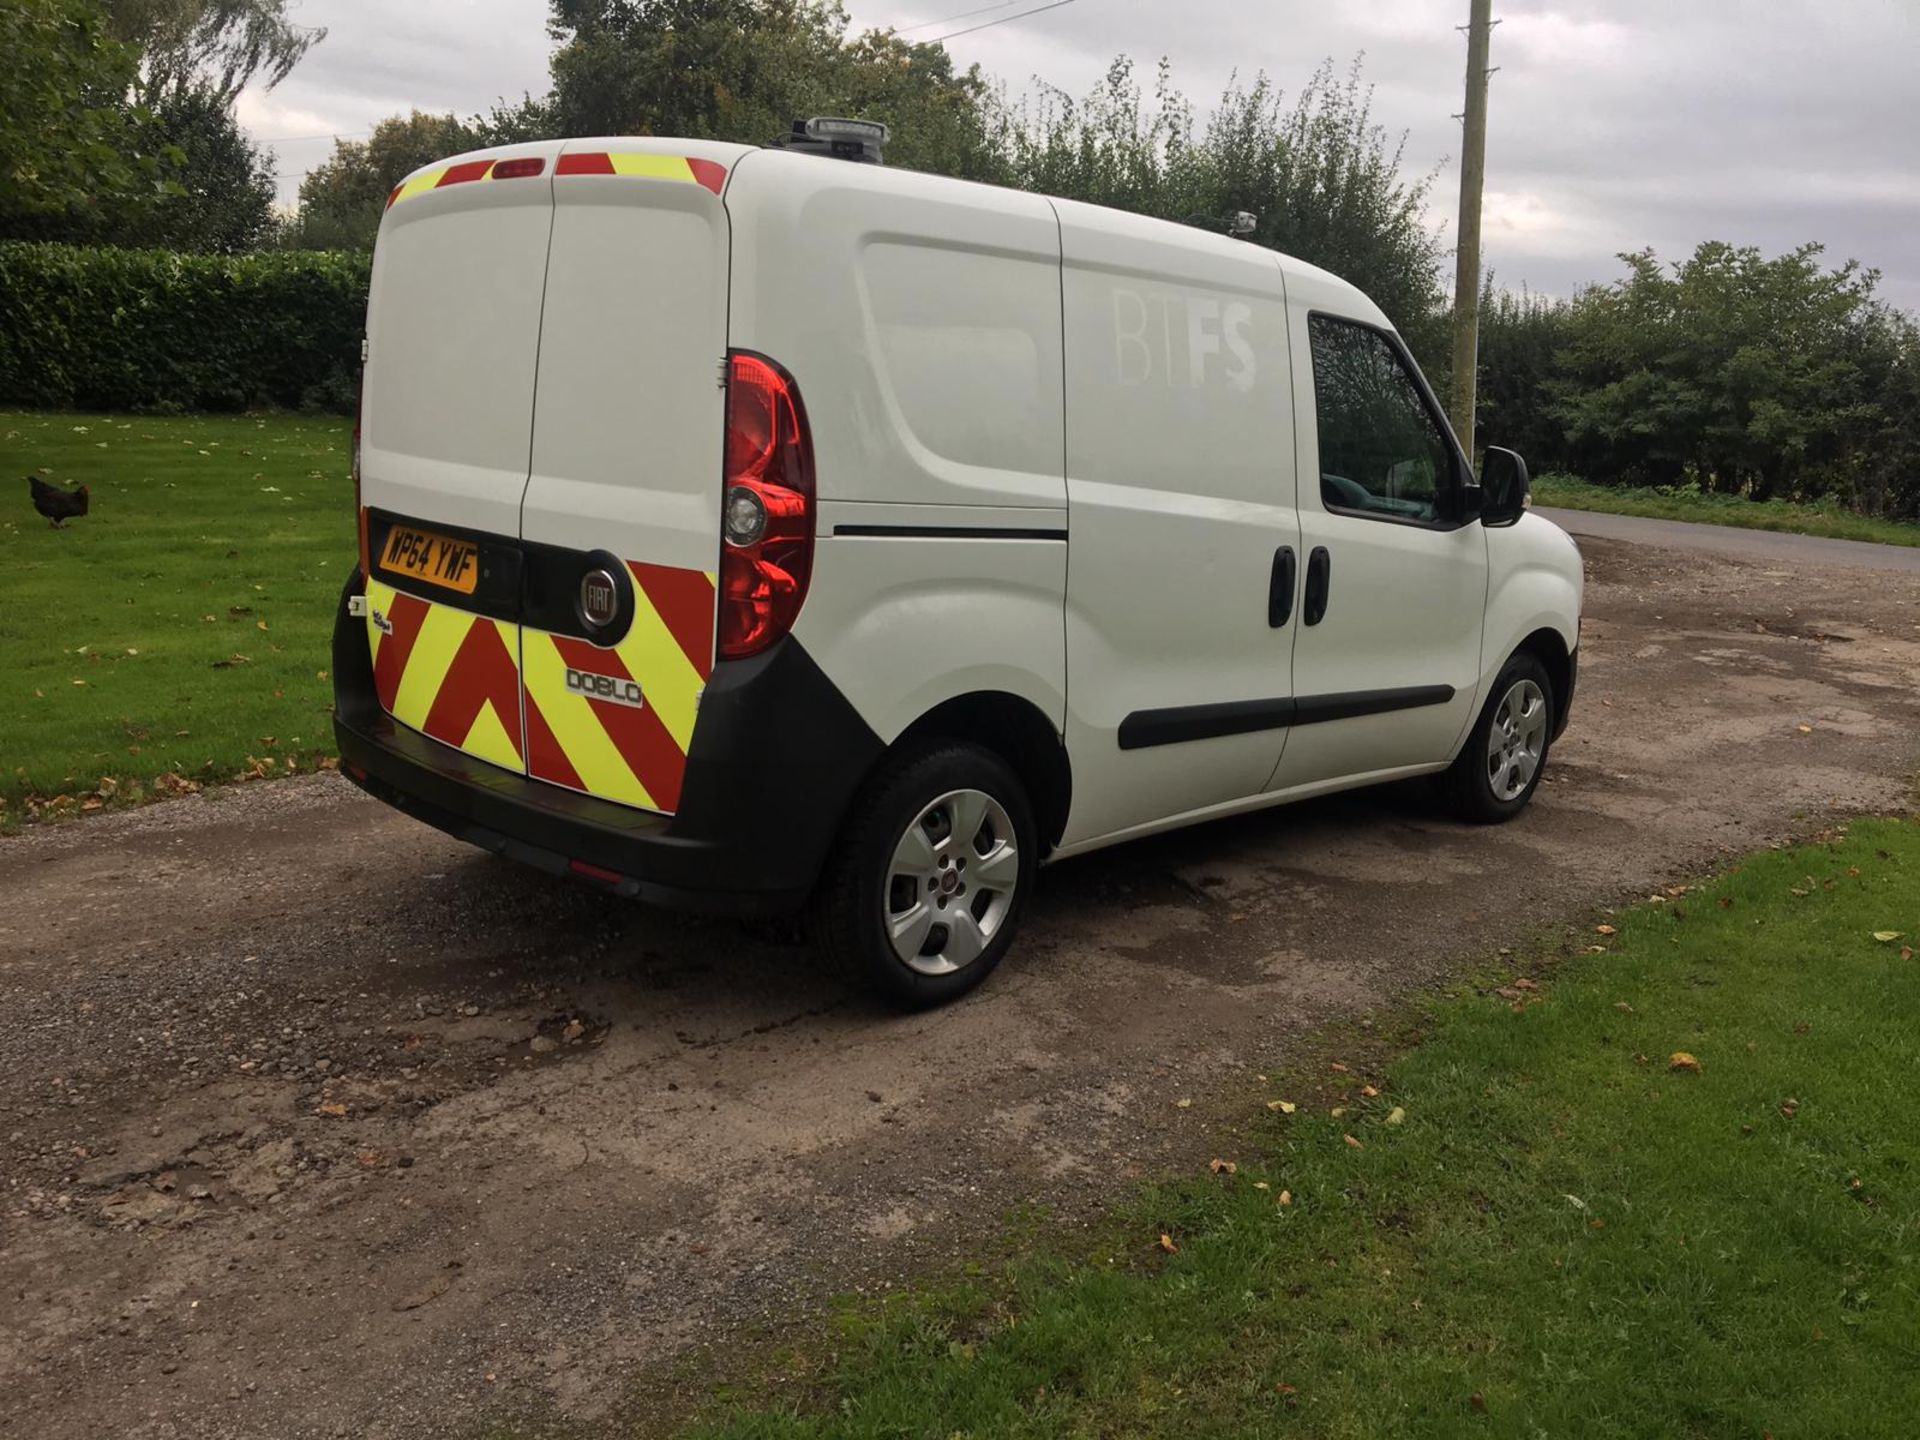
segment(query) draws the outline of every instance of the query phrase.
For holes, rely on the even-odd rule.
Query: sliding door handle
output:
[[[1297,575],[1297,564],[1293,546],[1282,546],[1276,550],[1271,571],[1268,601],[1268,623],[1271,628],[1280,628],[1286,625],[1292,613]]]
[[[1307,567],[1303,611],[1303,623],[1308,626],[1317,625],[1324,617],[1328,606],[1330,587],[1330,556],[1326,547],[1315,547],[1310,555]]]

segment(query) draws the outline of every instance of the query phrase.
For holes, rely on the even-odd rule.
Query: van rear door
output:
[[[396,720],[471,755],[518,772],[524,765],[519,683],[519,508],[528,473],[541,298],[552,213],[552,171],[561,147],[557,142],[504,148],[425,167],[394,189],[383,217],[372,270],[361,418],[361,494],[368,539],[368,633],[379,702]]]
[[[730,231],[720,192],[745,146],[632,138],[567,142],[555,168],[531,462],[519,521],[525,563],[522,668],[529,775],[619,803],[666,813],[676,810],[697,708],[713,664],[720,521]]]

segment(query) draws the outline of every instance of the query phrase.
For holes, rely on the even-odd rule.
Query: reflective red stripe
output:
[[[615,175],[611,156],[604,152],[573,152],[561,155],[556,168],[556,175]]]
[[[716,601],[714,584],[701,571],[628,561],[630,572],[686,658],[703,680],[710,677],[712,666],[713,632]]]
[[[493,622],[484,618],[474,618],[435,697],[423,727],[428,735],[458,748],[463,747],[483,705],[490,702],[517,756],[524,756],[524,742],[520,733],[520,684],[518,668]]]
[[[685,757],[651,705],[637,708],[587,697],[588,706],[630,770],[659,809],[673,813],[678,807]],[[554,635],[552,641],[565,664],[577,670],[608,675],[617,679],[633,679],[615,651],[598,649],[587,642]]]
[[[449,167],[436,183],[434,188],[443,188],[450,185],[479,180],[486,176],[494,163],[491,159],[466,162]]]
[[[409,656],[429,608],[428,603],[403,592],[395,592],[383,614],[391,629],[383,631],[374,667],[377,696],[383,708],[392,712]]]
[[[696,181],[716,195],[721,194],[726,178],[726,168],[717,162],[698,158],[688,157],[686,161]]]
[[[524,694],[526,733],[526,758],[529,774],[535,778],[562,785],[584,793],[587,789],[536,703],[532,692]]]

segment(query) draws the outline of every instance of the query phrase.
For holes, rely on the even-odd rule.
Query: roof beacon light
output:
[[[889,139],[889,129],[884,123],[850,118],[816,117],[794,121],[790,131],[775,138],[772,143],[774,147],[850,160],[860,163],[882,164],[882,149]]]

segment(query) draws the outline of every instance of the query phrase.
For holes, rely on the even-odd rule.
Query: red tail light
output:
[[[723,539],[719,578],[718,654],[721,659],[739,659],[761,652],[788,633],[799,613],[810,579],[814,529],[814,467],[805,413],[793,378],[771,360],[737,352],[729,357],[723,485]]]

